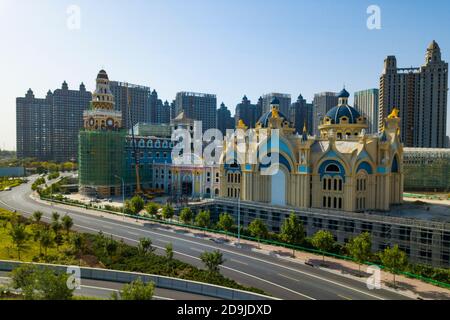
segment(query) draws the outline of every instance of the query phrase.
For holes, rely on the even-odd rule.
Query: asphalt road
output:
[[[201,252],[219,249],[223,254],[226,261],[221,268],[222,274],[244,285],[259,288],[275,297],[283,299],[310,300],[389,300],[409,299],[407,297],[385,289],[369,290],[364,282],[334,274],[323,270],[244,248],[238,248],[229,244],[220,244],[207,239],[203,239],[200,234],[174,232],[172,229],[152,223],[136,223],[115,218],[88,213],[86,209],[59,206],[38,202],[30,198],[31,190],[31,182],[20,186],[8,192],[0,192],[0,207],[16,211],[28,216],[37,210],[44,212],[44,219],[49,219],[52,211],[58,211],[62,214],[68,214],[74,219],[74,229],[83,232],[97,233],[101,231],[135,246],[142,237],[151,238],[154,245],[159,250],[163,250],[168,243],[173,243],[175,258],[199,267],[204,267],[199,258]]]

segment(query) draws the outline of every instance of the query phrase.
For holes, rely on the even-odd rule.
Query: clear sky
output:
[[[223,101],[232,111],[245,93],[254,103],[261,94],[275,91],[292,94],[293,100],[301,93],[309,101],[317,91],[339,91],[344,84],[351,93],[358,90],[377,87],[384,59],[388,55],[396,54],[399,67],[422,66],[427,45],[435,38],[441,48],[443,60],[450,61],[450,1],[402,0],[389,1],[379,0],[308,0],[177,0],[0,0],[0,105],[2,112],[0,119],[0,148],[15,149],[15,98],[23,95],[31,87],[37,97],[44,97],[46,92],[60,87],[64,80],[74,89],[83,81],[89,90],[93,90],[98,69],[105,68],[111,79],[149,86],[157,90],[161,99],[173,100],[177,91],[192,91],[218,94],[218,105]],[[366,23],[368,16],[366,9],[373,3],[381,8],[381,30],[369,30]],[[68,29],[67,22],[74,22],[66,11],[71,4],[80,7],[80,29]]]

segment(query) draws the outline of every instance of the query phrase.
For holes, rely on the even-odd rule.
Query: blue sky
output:
[[[443,59],[450,60],[450,1],[405,0],[387,1],[375,0],[313,1],[263,0],[98,0],[94,1],[74,0],[0,0],[0,32],[2,45],[0,52],[0,105],[2,112],[0,119],[0,148],[15,149],[15,97],[24,95],[28,88],[32,88],[36,96],[43,97],[48,90],[59,88],[65,79],[71,88],[76,88],[83,81],[89,90],[94,89],[94,79],[99,69],[105,68],[112,79],[150,86],[158,91],[160,98],[171,101],[178,91],[214,92],[232,111],[245,93],[254,102],[262,94],[274,91],[289,93],[295,98],[301,93],[309,101],[316,92],[341,90],[344,83],[349,92],[376,87],[386,55],[396,54],[399,66],[422,66],[427,45],[435,38],[441,47]],[[381,8],[381,30],[370,30],[366,27],[367,7],[374,4]],[[70,30],[67,26],[68,15],[66,11],[69,5],[78,5],[81,11],[80,30]]]

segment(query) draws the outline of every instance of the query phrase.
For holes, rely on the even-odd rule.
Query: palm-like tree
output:
[[[69,236],[70,229],[71,229],[74,223],[73,224],[73,220],[70,216],[66,215],[62,218],[62,224],[64,229],[65,229],[67,237]]]
[[[35,211],[32,216],[34,221],[35,221],[36,224],[39,224],[42,218],[43,214],[43,212],[39,211]]]
[[[28,237],[28,235],[25,228],[25,225],[18,223],[17,224],[13,224],[9,234],[11,237],[13,242],[16,247],[18,254],[18,258],[20,261],[21,257],[20,254],[21,252],[25,247],[26,242]]]
[[[45,258],[47,255],[47,251],[49,247],[53,244],[53,238],[50,231],[48,229],[44,229],[41,233],[40,240],[39,238],[40,245],[44,248],[44,252]]]

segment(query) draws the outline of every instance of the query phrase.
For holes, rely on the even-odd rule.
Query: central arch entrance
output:
[[[277,171],[277,173],[271,176],[272,181],[271,186],[271,204],[276,205],[285,206],[286,204],[286,174],[284,170],[280,168]]]

